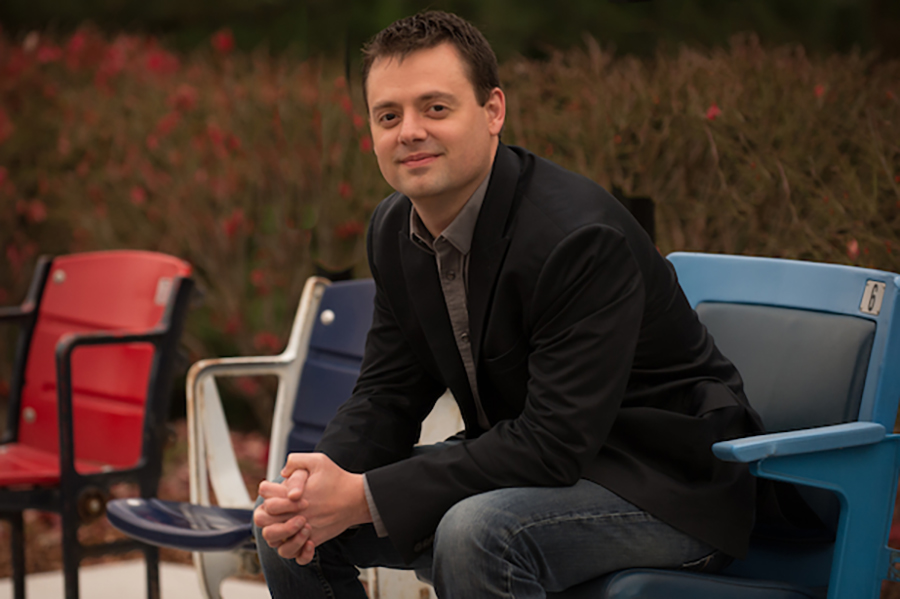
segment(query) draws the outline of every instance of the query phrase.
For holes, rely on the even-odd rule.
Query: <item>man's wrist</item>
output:
[[[366,475],[362,475],[363,479],[365,499],[366,501],[369,521],[372,522],[378,537],[385,537],[389,535],[381,518],[370,489]]]

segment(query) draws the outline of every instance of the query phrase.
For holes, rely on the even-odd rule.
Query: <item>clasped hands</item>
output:
[[[280,483],[264,481],[259,484],[259,494],[265,501],[254,510],[254,523],[260,528],[263,539],[284,558],[295,559],[298,564],[305,565],[313,559],[315,547],[335,537],[351,526],[372,522],[365,496],[363,476],[345,471],[322,453],[294,453],[289,455],[281,474],[284,480]]]

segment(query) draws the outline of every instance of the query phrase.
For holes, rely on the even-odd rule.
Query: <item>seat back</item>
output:
[[[714,339],[718,347],[735,365],[743,378],[745,392],[762,419],[768,432],[777,432],[853,421],[857,418],[876,328],[873,321],[860,317],[773,306],[704,302],[696,307],[699,317]]]
[[[27,356],[21,398],[17,440],[19,444],[58,453],[58,420],[56,366],[56,346],[65,334],[111,331],[135,332],[151,329],[159,322],[169,302],[176,277],[190,275],[190,265],[171,256],[141,251],[112,251],[69,255],[54,259],[44,289]],[[154,351],[150,343],[131,344],[76,348],[72,356],[72,375],[75,459],[116,467],[135,465],[141,455],[143,418]]]
[[[350,397],[360,370],[367,333],[372,323],[375,289],[374,281],[368,279],[333,283],[324,291],[313,326],[306,358],[301,374],[292,416],[293,424],[288,438],[287,452],[311,451],[341,404]]]
[[[669,256],[685,294],[725,356],[733,361],[741,374],[750,404],[759,412],[769,432],[860,420],[879,423],[892,430],[900,397],[900,372],[881,366],[899,357],[898,321],[893,317],[898,296],[896,275],[882,271],[837,265],[752,257],[676,253]]]

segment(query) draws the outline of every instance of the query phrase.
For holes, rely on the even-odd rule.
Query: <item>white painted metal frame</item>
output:
[[[277,376],[278,383],[267,467],[267,479],[273,479],[281,469],[291,425],[291,414],[314,322],[323,293],[330,282],[322,277],[312,277],[305,284],[286,348],[281,354],[274,356],[239,357],[201,360],[193,365],[188,374],[186,386],[190,498],[191,503],[210,506],[210,487],[214,490],[218,506],[233,508],[253,508],[254,501],[247,492],[230,439],[229,431],[215,379],[221,376]],[[221,599],[220,585],[225,578],[244,572],[258,572],[255,551],[195,553],[193,559],[205,599]]]

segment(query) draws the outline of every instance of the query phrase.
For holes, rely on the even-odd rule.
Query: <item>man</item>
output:
[[[481,33],[453,14],[430,12],[400,20],[377,35],[364,51],[363,85],[379,168],[396,192],[381,203],[372,216],[367,251],[377,287],[374,318],[357,387],[327,429],[315,453],[290,455],[281,482],[264,482],[255,516],[262,564],[273,597],[365,597],[353,566],[411,567],[432,581],[440,598],[539,597],[623,567],[702,567],[719,556],[743,556],[754,516],[754,482],[744,467],[715,460],[709,448],[716,441],[761,432],[760,420],[747,404],[738,373],[716,348],[680,290],[672,268],[622,206],[599,186],[521,149],[500,144],[506,109],[494,55]],[[421,423],[441,393],[450,387],[466,424],[464,438],[413,451]]]

